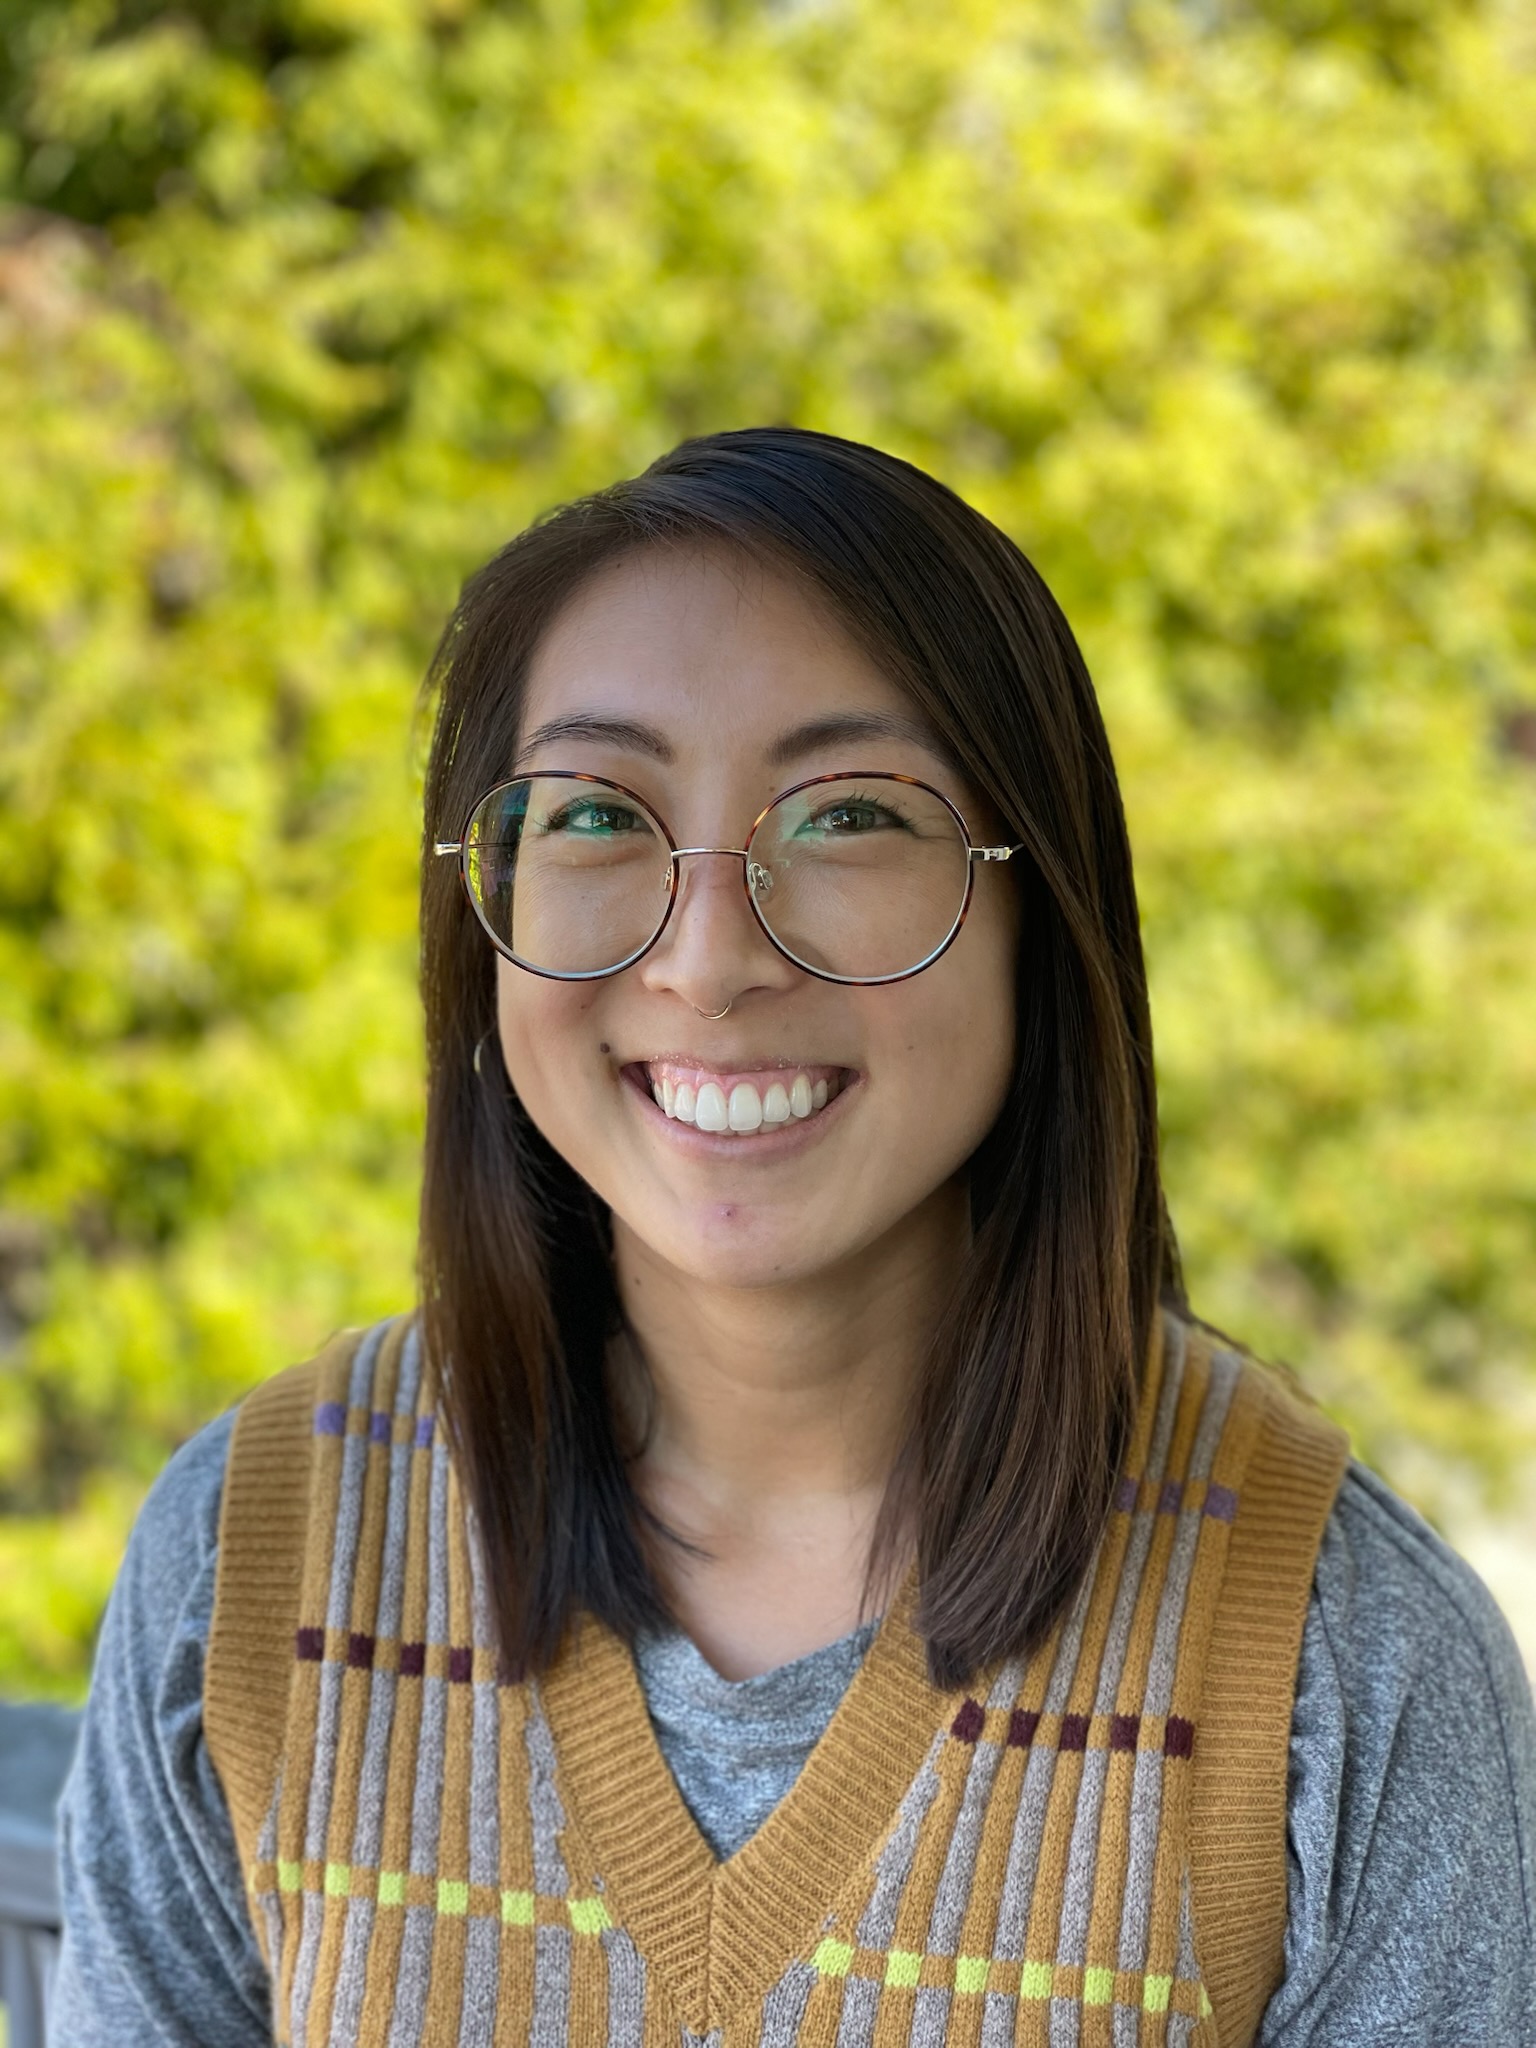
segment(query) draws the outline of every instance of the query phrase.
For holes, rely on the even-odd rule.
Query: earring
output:
[[[477,1078],[483,1080],[482,1054],[484,1046],[492,1034],[488,1029],[477,1042],[474,1051],[472,1061],[474,1072]]]

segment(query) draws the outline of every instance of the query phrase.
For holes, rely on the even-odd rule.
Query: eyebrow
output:
[[[788,728],[765,749],[765,762],[779,770],[811,753],[830,747],[873,739],[899,739],[916,745],[953,772],[961,772],[959,764],[940,738],[919,719],[895,712],[829,713]],[[644,754],[667,766],[675,762],[675,751],[663,731],[642,722],[598,713],[578,712],[555,717],[535,728],[519,751],[516,766],[541,749],[559,741],[594,741]]]

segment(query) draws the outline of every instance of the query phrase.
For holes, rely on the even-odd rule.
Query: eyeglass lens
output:
[[[776,800],[756,830],[747,867],[753,905],[774,939],[799,965],[844,979],[879,979],[912,971],[950,937],[965,901],[970,861],[965,837],[946,803],[922,787],[871,775],[811,784]],[[476,809],[465,834],[465,870],[472,899],[488,931],[520,962],[545,974],[580,975],[614,971],[646,950],[666,915],[672,855],[658,822],[627,793],[593,781],[534,776],[494,788]]]

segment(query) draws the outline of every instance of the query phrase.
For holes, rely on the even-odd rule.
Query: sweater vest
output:
[[[1349,1457],[1345,1436],[1292,1381],[1167,1313],[1155,1332],[1130,1447],[1091,1567],[1043,1647],[945,1693],[928,1680],[910,1570],[839,1707],[787,1796],[739,1852],[720,1863],[694,1824],[656,1743],[628,1646],[588,1615],[573,1624],[551,1669],[521,1684],[501,1679],[478,1546],[410,1318],[351,1333],[246,1397],[227,1464],[204,1696],[205,1737],[228,1802],[271,1989],[276,2041],[389,2048],[586,2048],[1006,2048],[1243,2048],[1282,1972],[1288,1743],[1297,1661],[1318,1541]]]

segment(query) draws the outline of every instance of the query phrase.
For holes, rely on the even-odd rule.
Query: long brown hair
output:
[[[419,1258],[424,1329],[456,1458],[478,1528],[504,1663],[517,1676],[547,1667],[575,1610],[586,1609],[623,1636],[667,1618],[605,1381],[604,1351],[619,1322],[607,1207],[540,1135],[493,1057],[477,1074],[475,1049],[495,1025],[495,957],[434,839],[456,837],[475,802],[512,762],[529,659],[557,611],[597,569],[636,549],[682,544],[742,548],[810,580],[893,682],[908,693],[1028,853],[1007,867],[1022,893],[1014,1074],[1001,1114],[969,1164],[973,1246],[950,1313],[936,1331],[871,1551],[871,1585],[906,1530],[915,1535],[921,1589],[917,1618],[935,1683],[954,1687],[1003,1655],[1029,1653],[1049,1632],[1091,1562],[1126,1448],[1159,1298],[1183,1306],[1177,1256],[1161,1193],[1149,1011],[1130,853],[1115,771],[1091,681],[1071,630],[1036,570],[1008,537],[930,475],[879,450],[823,434],[771,427],[686,441],[640,475],[564,507],[517,537],[467,582],[428,672],[438,709],[426,784],[422,967],[429,1095]]]

